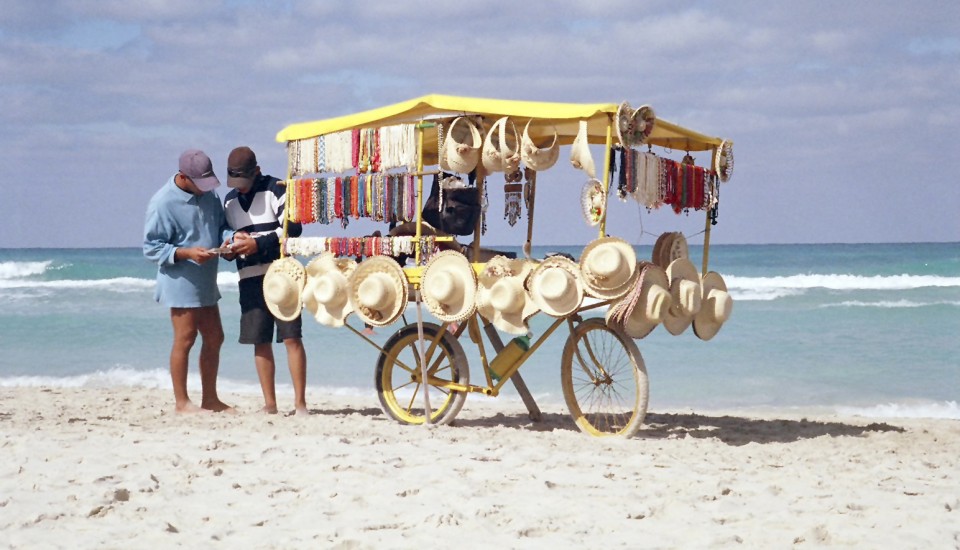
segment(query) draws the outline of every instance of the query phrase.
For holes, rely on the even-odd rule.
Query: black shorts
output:
[[[241,317],[239,343],[244,344],[257,344],[272,343],[274,339],[274,327],[276,327],[276,334],[275,341],[279,343],[290,338],[302,339],[302,321],[300,315],[292,321],[284,321],[275,318],[266,306],[263,294],[263,276],[240,279],[239,286]]]

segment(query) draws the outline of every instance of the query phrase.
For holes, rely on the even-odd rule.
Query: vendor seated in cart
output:
[[[464,254],[472,261],[485,261],[496,254],[514,258],[516,253],[481,248],[480,258],[473,258],[473,247],[459,244],[455,236],[473,235],[482,207],[477,187],[465,184],[457,176],[444,172],[440,177],[434,176],[430,194],[425,203],[422,212],[421,236],[454,236],[453,241],[442,241],[437,243],[439,250],[455,250]],[[416,222],[407,222],[391,228],[390,236],[411,236],[416,234]],[[402,265],[406,263],[407,256],[401,256],[397,259]],[[471,172],[470,181],[471,185],[475,176]],[[444,189],[441,195],[441,181]]]

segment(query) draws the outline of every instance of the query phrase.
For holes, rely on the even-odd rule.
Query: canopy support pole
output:
[[[608,209],[606,202],[610,180],[610,171],[609,171],[611,156],[612,136],[614,115],[608,113],[608,122],[606,130],[604,158],[604,162],[601,168],[603,171],[602,186],[605,202],[599,225],[599,238],[606,237],[606,221]]]

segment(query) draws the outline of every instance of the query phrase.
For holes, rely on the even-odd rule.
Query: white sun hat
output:
[[[393,258],[385,256],[375,256],[366,259],[359,264],[349,279],[350,295],[356,315],[362,319],[364,323],[375,326],[386,326],[394,322],[404,312],[408,299],[408,286],[405,274],[400,266]]]
[[[649,262],[641,261],[638,265],[639,274],[633,289],[618,302],[609,308],[605,317],[608,325],[615,326],[619,325],[628,336],[637,339],[643,338],[662,322],[670,306],[672,299],[669,290],[669,284],[666,273],[663,269]]]
[[[637,262],[635,250],[627,241],[616,237],[604,237],[593,241],[585,247],[580,259],[580,266],[587,293],[595,297],[603,299],[613,299],[621,297],[631,289],[637,272],[636,268]]]
[[[297,260],[292,257],[288,256],[271,263],[264,277],[263,284],[264,299],[269,310],[275,318],[285,321],[292,321],[300,315],[302,305],[301,296],[306,277],[304,266]]]
[[[472,314],[476,308],[477,282],[476,273],[467,258],[462,254],[453,250],[446,250],[431,256],[424,269],[421,279],[421,290],[424,302],[430,312],[442,322],[461,322]]]
[[[702,279],[702,301],[700,311],[694,316],[693,325],[694,333],[703,340],[709,340],[716,334],[732,313],[733,301],[728,292],[721,274],[710,271]]]
[[[546,140],[542,145],[537,144],[530,135],[530,126],[534,119],[531,119],[526,125],[521,140],[521,158],[525,165],[529,168],[536,171],[543,171],[548,169],[555,165],[559,157],[560,144],[556,127],[553,127],[553,138]]]
[[[570,161],[574,168],[582,170],[592,179],[596,179],[596,175],[595,164],[589,148],[588,135],[588,125],[587,121],[580,121],[579,126],[578,133],[572,144]]]
[[[349,279],[358,264],[351,258],[337,258],[332,252],[325,252],[308,263],[306,268],[307,280],[303,293],[303,304],[314,316],[317,321],[325,326],[342,327],[346,318],[353,310],[353,305],[349,299]]]
[[[539,309],[526,289],[526,280],[532,270],[532,263],[521,259],[509,259],[503,256],[496,256],[488,262],[479,276],[479,288],[477,296],[477,311],[497,328],[507,333],[520,335],[527,334],[529,330],[526,324],[527,319],[535,314]]]
[[[457,173],[469,173],[479,164],[482,141],[482,137],[476,125],[468,117],[457,117],[450,124],[443,142],[440,146],[439,157],[439,166],[445,171]]]
[[[686,239],[681,232],[665,232],[659,236],[653,248],[651,261],[655,264],[665,269],[676,259],[684,258],[688,258],[689,254],[688,244]]]
[[[584,185],[581,191],[581,212],[585,221],[591,226],[596,226],[601,220],[606,210],[606,195],[603,191],[602,183],[596,179],[589,179]]]
[[[667,277],[670,282],[670,289],[672,300],[671,305],[663,322],[665,328],[673,335],[679,335],[690,325],[694,317],[701,308],[701,300],[702,296],[699,273],[691,262],[685,258],[678,258],[670,263],[667,269]]]
[[[530,294],[536,304],[544,313],[556,317],[563,317],[572,313],[578,309],[583,299],[584,289],[579,265],[571,260],[562,256],[556,256],[545,259],[532,272],[529,279]]]
[[[486,173],[503,172],[511,174],[519,170],[520,158],[520,139],[515,124],[507,117],[502,117],[492,125],[484,140],[481,161]]]

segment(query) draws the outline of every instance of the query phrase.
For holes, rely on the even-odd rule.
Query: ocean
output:
[[[956,243],[876,244],[715,245],[710,248],[710,269],[722,274],[735,301],[732,316],[712,341],[701,341],[689,330],[674,337],[660,327],[638,343],[650,377],[650,410],[817,410],[877,417],[960,417],[960,244]],[[153,301],[155,266],[145,261],[138,248],[120,249],[0,249],[0,387],[170,387],[168,366],[171,332],[168,310]],[[308,355],[308,396],[327,393],[367,396],[372,407],[378,406],[373,376],[378,351],[347,330],[329,328],[305,318],[304,337]],[[250,346],[238,345],[237,276],[232,263],[220,262],[221,313],[227,338],[221,353],[220,391],[260,394]],[[563,404],[559,364],[567,331],[561,327],[519,371],[539,403]],[[282,407],[293,399],[283,348],[276,347],[278,394]],[[583,246],[534,246],[533,255],[541,258],[546,252],[567,252],[578,258]],[[483,380],[475,347],[465,342],[473,381]],[[190,394],[198,397],[197,344],[191,358]],[[541,313],[531,320],[535,336],[552,320]],[[400,325],[377,329],[374,339],[382,344]],[[691,259],[699,268],[702,248],[690,245]],[[519,400],[509,383],[498,399]],[[650,258],[651,246],[636,246],[639,258]],[[471,393],[466,403],[491,397]],[[406,314],[408,322],[417,320],[413,306]]]

